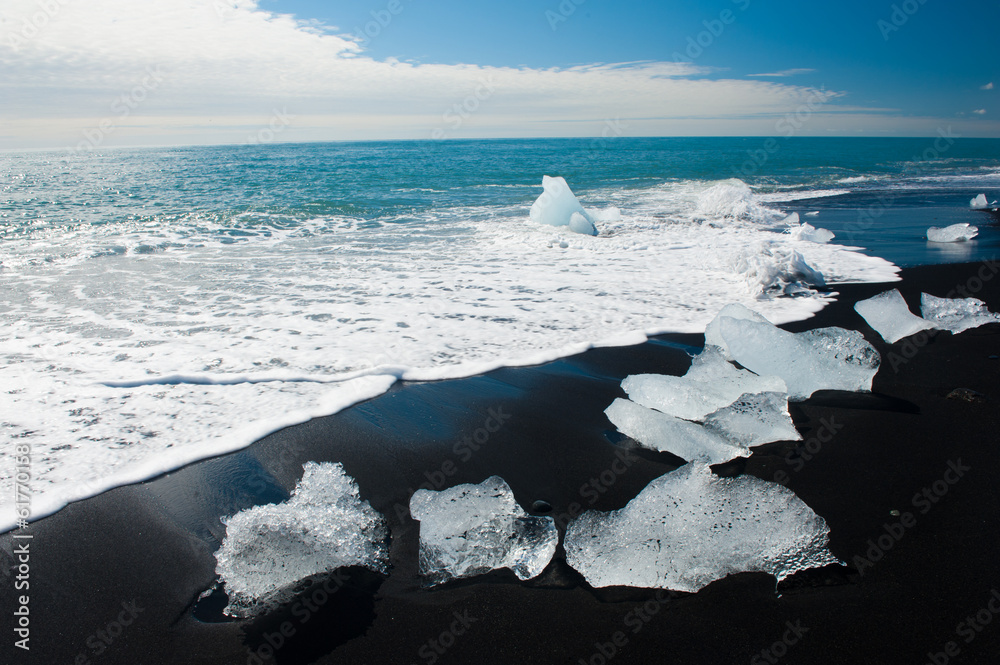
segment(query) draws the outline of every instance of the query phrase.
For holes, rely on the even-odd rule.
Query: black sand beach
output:
[[[30,652],[16,648],[14,577],[0,583],[0,604],[4,609],[1,662],[52,664],[414,663],[994,663],[1000,650],[999,490],[993,475],[999,467],[1000,326],[994,324],[957,335],[915,336],[887,346],[852,309],[853,303],[897,285],[917,313],[921,290],[939,296],[975,296],[1000,312],[1000,284],[995,263],[907,268],[901,284],[838,286],[839,301],[808,321],[785,326],[794,331],[834,325],[861,330],[883,355],[872,395],[825,392],[791,408],[803,441],[757,447],[751,457],[715,468],[722,475],[748,474],[787,485],[830,524],[832,552],[847,564],[795,575],[777,589],[769,575],[741,574],[715,582],[695,595],[639,589],[592,589],[566,564],[561,546],[545,574],[524,583],[507,571],[424,590],[416,573],[418,524],[405,513],[410,494],[420,486],[438,489],[499,475],[509,483],[522,507],[548,501],[560,527],[585,509],[620,509],[651,480],[683,463],[670,455],[627,449],[603,414],[628,373],[684,373],[702,336],[666,336],[636,347],[599,349],[539,367],[500,370],[469,379],[402,386],[343,412],[276,433],[237,453],[198,463],[142,484],[123,487],[74,504],[16,534],[30,536]],[[386,578],[355,569],[318,579],[284,610],[255,621],[223,621],[218,603],[195,601],[215,581],[213,552],[225,531],[219,519],[252,505],[285,499],[309,460],[339,462],[358,481],[362,497],[387,516],[391,527],[391,572]],[[22,541],[0,535],[0,549],[8,553]]]

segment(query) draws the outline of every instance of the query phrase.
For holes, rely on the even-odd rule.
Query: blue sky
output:
[[[781,0],[720,0],[682,3],[629,0],[507,0],[501,3],[446,0],[177,0],[0,0],[0,147],[191,143],[496,136],[594,136],[612,126],[625,135],[776,135],[779,119],[796,113],[808,119],[795,127],[801,135],[929,135],[949,124],[965,136],[1000,136],[995,84],[1000,84],[995,44],[1000,4],[967,0],[796,2]]]

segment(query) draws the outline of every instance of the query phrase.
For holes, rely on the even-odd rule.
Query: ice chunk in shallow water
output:
[[[741,395],[735,402],[705,417],[704,425],[707,430],[718,433],[729,441],[742,446],[751,447],[777,441],[797,441],[803,439],[795,428],[787,408],[787,395],[783,392],[764,392],[762,393]]]
[[[534,222],[559,227],[566,226],[574,232],[589,235],[597,235],[597,231],[593,220],[574,195],[564,178],[544,176],[543,181],[544,191],[532,205],[530,211],[530,217]]]
[[[304,466],[304,474],[287,503],[257,506],[240,512],[226,520],[226,534],[221,547],[216,553],[217,573],[225,584],[230,603],[225,612],[233,616],[248,617],[267,610],[289,599],[296,583],[310,576],[349,566],[362,566],[383,573],[388,568],[387,529],[385,518],[359,497],[357,485],[340,464],[307,462]]]
[[[785,393],[787,389],[783,380],[774,376],[761,377],[751,372],[739,369],[727,362],[720,347],[706,346],[702,352],[694,358],[688,372],[682,377],[649,374],[628,376],[621,385],[631,400],[643,406],[686,420],[701,420],[710,413],[733,403],[743,394],[769,392]]]
[[[927,237],[929,241],[942,243],[967,241],[975,238],[978,234],[978,228],[965,223],[961,223],[942,228],[936,227],[930,227],[927,231]]]
[[[970,201],[971,208],[976,209],[984,209],[988,207],[988,203],[985,194],[981,193]]]
[[[923,330],[933,329],[935,325],[930,321],[912,314],[898,289],[892,289],[871,298],[855,303],[854,308],[877,333],[887,342],[891,344],[903,338],[917,333]]]
[[[921,308],[924,318],[931,322],[938,328],[950,331],[955,334],[990,323],[1000,321],[1000,314],[989,312],[985,302],[974,298],[963,298],[953,299],[936,297],[926,293],[922,293],[921,300]]]
[[[738,457],[747,457],[750,453],[749,448],[701,425],[684,420],[644,407],[625,399],[616,399],[604,412],[620,432],[628,436],[647,448],[662,452],[669,452],[688,461],[700,461],[707,464],[720,464]]]
[[[593,587],[630,586],[696,592],[713,581],[741,572],[766,572],[781,580],[797,572],[811,568],[840,563],[827,548],[829,533],[827,523],[786,487],[745,475],[733,478],[717,478],[706,465],[692,463],[656,479],[622,509],[609,512],[588,511],[568,525],[564,544],[567,560]]]
[[[529,516],[517,503],[510,488],[501,477],[491,476],[478,485],[463,484],[438,492],[420,489],[410,499],[410,514],[420,522],[419,571],[434,585],[451,579],[479,575],[501,568],[510,568],[522,581],[540,575],[551,559],[558,543],[558,535],[553,518]]]
[[[804,223],[799,226],[787,230],[793,239],[807,241],[822,244],[828,243],[835,237],[834,233],[826,229],[814,227],[808,223]]]
[[[731,357],[741,365],[760,375],[776,375],[784,380],[788,389],[789,399],[798,400],[807,399],[815,390],[830,389],[869,392],[880,363],[880,355],[859,332],[836,327],[824,328],[798,333],[787,332],[765,321],[748,320],[725,315],[728,306],[718,316],[717,331]]]

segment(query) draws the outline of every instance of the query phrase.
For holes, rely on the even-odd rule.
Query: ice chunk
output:
[[[827,229],[817,228],[807,223],[804,223],[799,226],[791,228],[788,232],[793,239],[812,242],[822,244],[830,242],[836,235]]]
[[[789,248],[766,242],[757,242],[742,248],[732,254],[729,261],[730,266],[735,272],[740,273],[752,293],[759,296],[770,295],[792,294],[806,290],[810,285],[825,286],[825,279],[821,272],[809,265],[800,253]]]
[[[758,323],[771,324],[768,320],[757,312],[737,303],[733,303],[723,307],[713,320],[707,325],[704,335],[706,348],[713,346],[721,349],[724,356],[727,360],[734,360],[729,352],[727,344],[720,331],[720,323],[723,318],[730,318],[753,321]]]
[[[829,529],[827,523],[786,487],[745,475],[732,478],[717,478],[706,465],[692,463],[656,479],[622,509],[609,512],[587,511],[568,525],[564,544],[567,562],[594,587],[629,586],[696,592],[713,581],[741,572],[766,572],[781,580],[797,572],[811,568],[840,563],[828,549]]]
[[[859,332],[836,327],[818,329],[795,334],[782,330],[769,323],[723,316],[720,312],[718,329],[733,358],[744,367],[760,375],[776,375],[784,380],[788,389],[789,399],[798,400],[807,399],[815,390],[832,389],[869,392],[880,363],[880,356]]]
[[[903,338],[917,333],[924,330],[932,329],[936,326],[931,322],[912,314],[898,289],[892,289],[866,300],[855,303],[854,308],[876,332],[880,334],[885,341],[891,344]]]
[[[820,213],[820,211],[811,211],[811,212],[804,213],[807,215],[805,216],[818,216]]]
[[[362,566],[384,573],[388,567],[387,530],[385,518],[359,497],[357,485],[340,464],[307,462],[304,466],[304,473],[289,500],[281,504],[257,506],[240,512],[226,520],[226,535],[220,548],[216,553],[217,573],[225,584],[230,602],[226,614],[243,617],[255,615],[287,600],[295,584],[310,576],[346,566]]]
[[[530,211],[530,217],[534,222],[558,227],[567,226],[572,231],[589,235],[597,235],[597,231],[593,220],[576,198],[564,178],[544,176],[543,181],[544,191],[532,205]]]
[[[787,389],[783,380],[774,376],[761,377],[751,372],[739,369],[727,362],[720,348],[708,345],[695,359],[684,377],[646,374],[628,376],[621,385],[631,400],[641,405],[682,419],[699,421],[712,412],[731,404],[745,393],[777,392],[785,393]]]
[[[776,441],[795,441],[803,439],[795,428],[787,408],[787,395],[783,392],[765,392],[763,393],[741,395],[735,402],[707,416],[704,422],[705,429],[718,433],[730,442],[747,447],[752,447]]]
[[[990,323],[1000,321],[1000,314],[989,312],[985,302],[974,298],[964,298],[953,299],[936,297],[926,293],[922,293],[921,300],[921,309],[925,318],[940,329],[949,330],[955,334]]]
[[[463,484],[438,492],[420,489],[410,499],[410,514],[420,522],[419,543],[419,571],[434,585],[456,578],[475,576],[500,568],[509,568],[522,580],[533,578],[541,573],[551,560],[558,542],[558,535],[553,518],[529,516],[517,503],[510,488],[501,477],[491,476],[478,485]]]
[[[984,209],[988,207],[988,203],[985,194],[981,193],[970,201],[971,208],[976,209]]]
[[[790,227],[798,225],[800,222],[800,217],[797,212],[793,212],[786,217],[783,221],[783,223]]]
[[[973,239],[978,235],[978,228],[965,223],[961,223],[942,228],[930,227],[927,231],[927,237],[929,241],[942,243],[955,242],[960,242]]]
[[[633,439],[645,447],[662,452],[669,452],[688,461],[699,461],[709,464],[719,464],[736,458],[749,456],[750,452],[747,446],[728,440],[721,434],[700,425],[647,408],[625,399],[616,399],[604,412],[619,431]]]

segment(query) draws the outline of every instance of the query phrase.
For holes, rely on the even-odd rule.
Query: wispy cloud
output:
[[[993,81],[988,83],[980,87],[981,90],[992,90],[994,87]]]
[[[817,71],[815,69],[805,68],[794,68],[776,72],[752,74],[747,75],[750,77],[789,77]]]
[[[974,112],[972,113],[979,115],[984,115],[987,113],[986,109],[977,109],[972,111]]]

